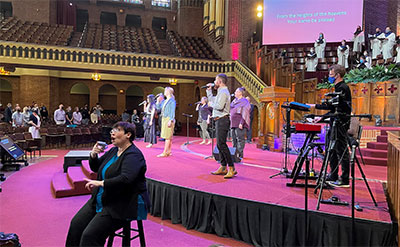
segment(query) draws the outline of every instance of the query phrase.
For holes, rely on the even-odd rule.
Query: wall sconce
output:
[[[5,70],[4,67],[0,67],[0,74],[3,75],[10,75],[10,71]]]
[[[92,76],[92,80],[96,81],[100,81],[101,79],[101,75],[97,73],[93,73]]]
[[[169,81],[170,85],[173,86],[177,85],[177,79],[173,78],[170,78]]]
[[[119,92],[120,94],[124,94],[124,90],[122,89],[120,89]]]

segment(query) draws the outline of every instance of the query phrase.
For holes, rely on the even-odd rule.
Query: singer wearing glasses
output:
[[[66,246],[104,246],[107,238],[114,232],[122,227],[126,221],[137,219],[142,220],[146,218],[150,203],[147,191],[145,174],[146,172],[146,162],[142,153],[133,143],[135,136],[135,125],[125,122],[120,122],[115,124],[111,132],[111,142],[115,146],[98,158],[98,154],[104,151],[104,147],[98,144],[94,146],[90,154],[89,162],[91,170],[98,174],[96,180],[86,179],[87,183],[85,187],[92,191],[92,195],[88,202],[78,211],[71,221],[66,241]]]
[[[161,109],[162,124],[161,125],[161,133],[160,137],[165,139],[165,144],[163,153],[156,156],[159,157],[167,157],[171,155],[172,139],[174,130],[175,122],[175,113],[176,103],[174,95],[174,90],[170,87],[166,87],[163,94],[167,97],[164,101],[162,97],[157,97],[157,106],[156,104],[157,109]]]

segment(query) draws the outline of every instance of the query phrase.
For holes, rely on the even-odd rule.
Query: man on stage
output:
[[[209,105],[213,108],[212,117],[215,121],[217,147],[219,151],[221,159],[220,160],[221,166],[215,171],[210,174],[217,175],[225,175],[224,178],[233,178],[237,173],[235,169],[233,161],[228,147],[226,143],[227,139],[227,135],[230,127],[230,120],[229,116],[230,110],[230,100],[231,96],[226,85],[227,81],[227,76],[224,74],[218,74],[215,79],[214,83],[207,84],[207,96],[209,101]],[[212,91],[212,87],[215,84],[217,91],[217,95],[213,97]],[[227,164],[230,167],[227,170]]]
[[[348,140],[347,132],[350,126],[350,118],[345,116],[338,116],[336,127],[336,142],[331,156],[329,161],[330,163],[330,174],[327,179],[330,184],[337,187],[349,187],[349,169],[350,165],[349,158],[349,153],[346,149]],[[339,97],[339,103],[336,107],[332,105],[318,104],[314,105],[316,109],[330,110],[330,113],[334,113],[337,109],[337,113],[347,114],[351,114],[352,99],[351,92],[348,85],[343,80],[346,71],[344,67],[340,65],[334,65],[329,68],[329,81],[335,85],[335,92],[339,92],[343,95]],[[330,128],[327,134],[327,140],[332,140],[334,131],[332,128],[333,118],[330,118]],[[341,159],[342,174],[340,180],[338,180],[338,163]]]

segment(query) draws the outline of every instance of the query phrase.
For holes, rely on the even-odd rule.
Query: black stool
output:
[[[145,241],[144,230],[142,220],[136,220],[137,222],[137,229],[131,228],[131,221],[127,221],[125,225],[123,226],[122,231],[117,231],[111,235],[108,239],[107,245],[108,247],[112,247],[113,245],[113,241],[115,236],[120,237],[122,237],[122,245],[123,247],[130,246],[130,241],[139,237],[140,239],[140,245],[141,247],[145,247],[146,246]],[[132,237],[131,236],[131,231],[137,232],[138,234]]]

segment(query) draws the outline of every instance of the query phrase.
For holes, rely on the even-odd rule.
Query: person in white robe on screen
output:
[[[358,26],[357,29],[354,34],[353,42],[353,52],[359,56],[361,54],[362,50],[362,46],[364,45],[365,41],[364,32],[362,30],[361,26]]]
[[[393,57],[393,48],[396,43],[396,38],[395,34],[391,31],[390,27],[386,27],[385,34],[385,38],[382,43],[382,50],[383,58],[386,60]]]
[[[375,34],[370,36],[372,52],[372,59],[376,59],[378,55],[381,55],[382,53],[382,43],[380,39],[384,38],[385,33],[384,35],[381,31],[380,28],[376,28],[376,32]]]
[[[397,41],[397,45],[396,50],[397,54],[395,58],[394,62],[400,64],[400,39],[398,40]]]
[[[349,66],[348,62],[349,52],[350,49],[348,45],[346,45],[346,41],[344,40],[342,40],[341,44],[337,49],[338,60],[338,64],[343,66],[347,69]]]
[[[306,64],[307,72],[315,72],[318,64],[318,59],[316,54],[313,47],[312,49],[311,47],[310,52],[311,53],[308,53],[305,60],[306,60]]]
[[[326,41],[324,38],[324,36],[322,32],[321,34],[320,32],[319,37],[315,42],[314,44],[316,55],[317,53],[317,58],[323,58],[325,57],[325,53]]]

